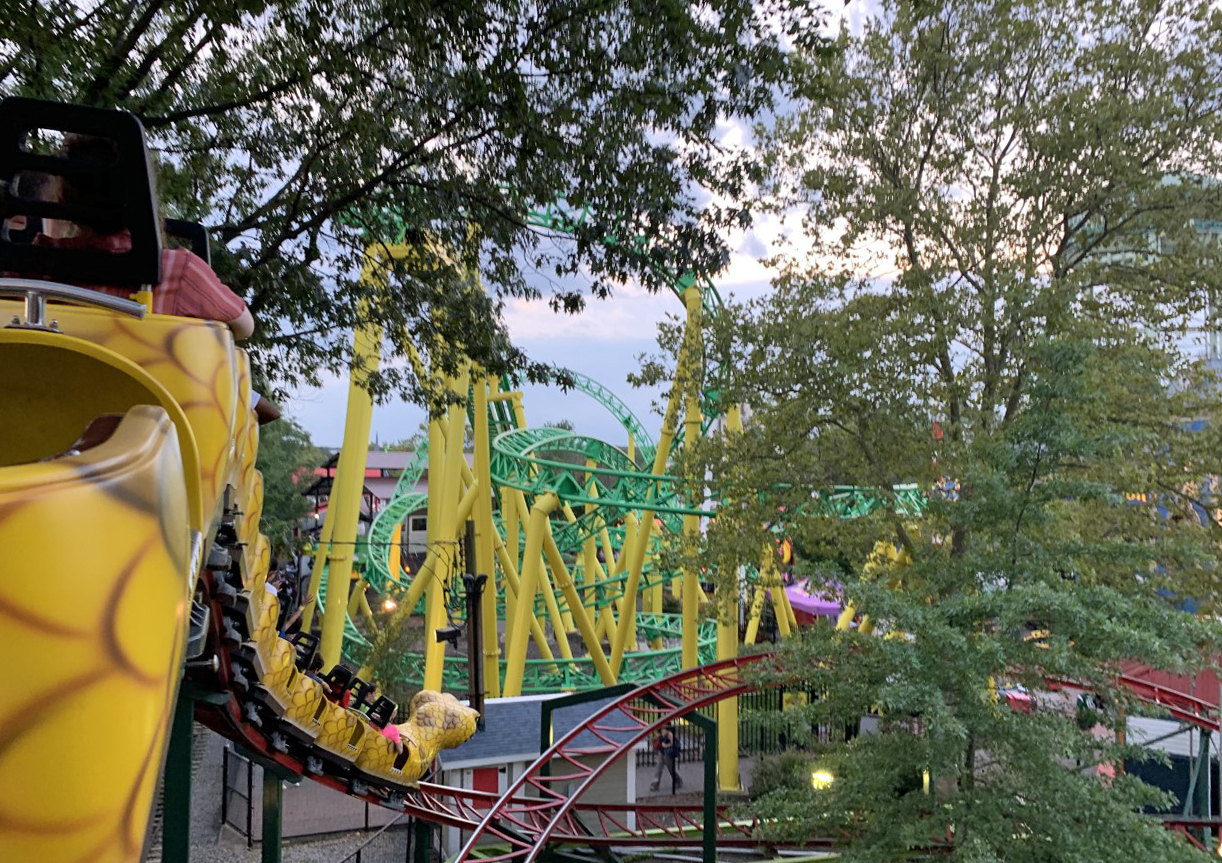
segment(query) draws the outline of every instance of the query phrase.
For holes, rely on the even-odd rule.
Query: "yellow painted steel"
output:
[[[388,568],[391,576],[398,580],[402,571],[402,532],[403,524],[396,524],[392,532],[389,553]]]
[[[369,324],[358,327],[354,334],[353,365],[349,387],[344,437],[324,524],[331,525],[329,546],[325,550],[327,566],[327,600],[323,615],[320,651],[325,669],[336,665],[340,659],[362,495],[372,413],[372,398],[364,383],[378,367],[380,355],[381,327]],[[375,263],[371,257],[362,274],[362,283],[372,284],[376,277]]]
[[[13,662],[18,681],[0,701],[0,728],[6,729],[0,749],[0,844],[5,861],[138,861],[177,689],[194,568],[191,552],[189,507],[177,432],[167,412],[158,406],[131,406],[108,441],[77,454],[25,463],[8,462],[0,471],[0,604],[0,652]],[[0,367],[6,366],[12,341],[0,344]],[[71,525],[73,541],[65,542],[64,525]],[[82,723],[105,733],[83,733]],[[54,601],[48,601],[48,584],[55,585]],[[70,787],[71,806],[66,805],[65,788]]]
[[[697,546],[700,539],[700,516],[686,513],[683,517],[684,539],[684,556],[682,594],[682,668],[693,668],[698,664],[697,647],[699,574],[696,559]],[[686,453],[696,445],[701,433],[701,416],[698,383],[695,373],[695,362],[689,360],[686,366],[687,375],[683,381],[685,404],[685,435],[683,444]],[[694,335],[696,343],[690,355],[695,356],[699,351],[702,302],[702,293],[695,284],[685,289],[684,298],[687,315],[688,335]],[[688,506],[699,506],[700,500],[690,500]]]
[[[514,562],[509,559],[507,550],[498,535],[493,537],[498,560],[502,568],[502,574],[506,582],[507,590],[506,595],[508,608],[509,599],[513,598],[515,602],[520,590],[520,582]],[[549,660],[555,659],[540,622],[532,613],[530,619],[531,635],[542,658]],[[557,671],[558,666],[550,666],[553,673]],[[506,623],[514,619],[506,615]],[[507,646],[505,655],[509,655]],[[508,635],[509,626],[505,628]],[[506,642],[508,646],[509,641],[507,636]]]
[[[647,508],[642,513],[639,520],[640,525],[633,543],[632,554],[627,567],[628,575],[624,589],[624,596],[633,598],[631,602],[625,605],[625,610],[635,610],[634,606],[655,513]],[[671,390],[651,470],[654,475],[665,474],[666,460],[675,435],[681,388],[676,386]],[[688,315],[684,337],[676,363],[676,380],[685,380],[691,365],[696,362],[700,344],[699,319]],[[611,668],[618,675],[630,631],[634,629],[635,613],[621,613],[612,645]]]
[[[494,537],[496,532],[492,516],[492,490],[486,483],[476,498],[473,512],[475,527],[475,573],[488,576],[481,599],[481,613],[483,657],[483,688],[485,697],[499,697],[500,693],[498,632],[496,604],[497,586]],[[474,424],[474,474],[478,477],[490,477],[490,447],[487,410],[489,388],[495,386],[495,380],[483,375],[476,369],[473,410]]]
[[[722,561],[723,570],[717,583],[715,597],[718,613],[717,642],[717,657],[719,661],[735,658],[738,654],[739,589],[736,560]],[[717,703],[718,751],[718,783],[722,791],[738,791],[741,787],[738,756],[739,740],[738,698],[722,699]],[[733,405],[726,411],[726,428],[729,435],[743,434],[741,407]]]
[[[503,576],[509,578],[508,572],[512,569],[514,582],[511,590],[507,590],[505,596],[505,617],[504,648],[507,657],[516,634],[507,623],[516,619],[517,585],[517,574],[520,570],[519,538],[520,528],[517,509],[512,494],[512,489],[506,487],[501,490],[501,510],[504,532],[504,539],[502,545],[504,555],[501,559]]]
[[[749,609],[747,626],[744,635],[744,644],[751,645],[756,643],[762,610],[765,602],[765,589],[762,584],[757,584],[753,591],[751,603]]]
[[[538,592],[542,594],[549,619],[552,624],[554,640],[563,658],[572,659],[572,652],[568,640],[568,631],[564,618],[560,612],[551,581],[546,567],[541,566],[539,570]],[[529,523],[529,513],[524,494],[519,490],[511,488],[511,499],[521,519]]]
[[[441,546],[435,578],[426,592],[425,657],[424,689],[441,690],[446,643],[437,641],[432,633],[444,623],[445,592],[457,571],[457,561],[460,544],[459,526],[466,518],[458,519],[459,494],[462,488],[462,475],[460,465],[465,466],[463,441],[464,437],[465,410],[461,404],[455,403],[449,407],[445,433],[437,423],[438,441],[444,444],[438,512],[435,539]],[[447,389],[453,394],[465,396],[468,386],[469,367],[464,367],[457,378],[446,380]],[[430,475],[431,484],[436,475]],[[430,531],[434,528],[430,518]]]
[[[530,514],[526,535],[521,583],[515,617],[512,623],[514,631],[518,634],[513,640],[507,655],[506,671],[503,692],[506,697],[520,696],[525,664],[526,646],[525,633],[533,616],[533,598],[538,589],[540,572],[542,568],[541,553],[544,533],[550,512],[554,510],[559,503],[557,496],[551,491],[538,498]]]
[[[598,637],[567,570],[551,532],[550,523],[545,523],[546,532],[543,537],[543,549],[555,577],[557,585],[565,597],[577,627],[583,638],[589,655],[604,685],[612,685],[616,680],[607,660]]]

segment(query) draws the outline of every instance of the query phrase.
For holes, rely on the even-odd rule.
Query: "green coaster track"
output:
[[[488,404],[488,423],[492,437],[490,470],[493,487],[522,490],[529,506],[539,496],[552,492],[572,508],[576,521],[553,516],[552,532],[560,552],[578,562],[584,542],[604,530],[622,539],[622,521],[627,514],[651,510],[671,534],[681,534],[683,515],[708,515],[708,511],[685,503],[677,477],[650,473],[657,446],[645,426],[613,392],[587,376],[565,370],[575,389],[591,397],[611,414],[636,447],[635,459],[613,444],[558,428],[519,428],[510,405],[499,399]],[[405,468],[388,503],[375,516],[368,533],[363,578],[376,593],[393,597],[406,592],[408,585],[389,569],[389,553],[396,526],[427,504],[427,496],[415,490],[428,465],[428,446],[421,446]],[[681,616],[643,613],[637,615],[638,636],[668,645],[660,649],[625,654],[619,680],[644,683],[677,672],[681,667]],[[817,496],[810,504],[829,517],[858,518],[886,505],[908,517],[920,514],[926,499],[916,486],[896,486],[889,494],[846,485]],[[589,657],[527,660],[522,691],[539,693],[597,688],[602,684]],[[574,561],[574,580],[591,615],[622,598],[627,573],[612,574],[590,585],[580,563]],[[681,301],[690,286],[699,285],[705,321],[718,316],[724,305],[713,283],[690,274],[675,276],[641,254]],[[591,215],[586,208],[575,213],[559,203],[528,212],[527,225],[572,235],[582,230]],[[409,685],[419,685],[423,676],[423,655],[403,651],[393,656],[381,673]],[[716,369],[703,357],[702,433],[720,411]],[[359,666],[369,648],[368,641],[350,619],[345,624],[344,655]],[[466,657],[447,656],[443,673],[444,687],[460,691],[467,686]],[[716,626],[713,621],[701,621],[698,636],[699,663],[715,659]],[[463,617],[462,586],[456,579],[450,598],[449,615],[458,622]],[[670,576],[646,567],[638,589],[645,590]],[[542,598],[535,596],[535,612],[541,619],[547,614]],[[503,620],[504,588],[498,579],[498,610]],[[671,454],[682,444],[682,425],[672,440]],[[567,611],[566,599],[557,593],[559,609]],[[511,380],[501,380],[502,392],[511,390]],[[317,600],[325,601],[325,577]],[[605,237],[602,242],[618,245],[616,237]]]

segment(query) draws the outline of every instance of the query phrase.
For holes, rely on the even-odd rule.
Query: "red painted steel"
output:
[[[480,855],[483,863],[533,860],[549,841],[562,841],[560,837],[586,834],[586,844],[624,844],[647,841],[653,844],[694,843],[704,822],[702,806],[638,806],[631,810],[637,815],[632,824],[627,817],[613,817],[607,807],[594,807],[594,824],[589,823],[591,810],[577,804],[583,793],[617,760],[670,721],[753,688],[740,674],[741,669],[769,659],[772,654],[756,654],[689,669],[631,691],[605,706],[555,742],[506,792],[507,799],[486,815],[456,859],[460,863],[469,859],[477,843],[491,839],[509,844],[509,852],[497,855]],[[752,826],[735,823],[719,811],[717,830],[720,844],[751,840]],[[590,734],[607,745],[581,748],[578,740]],[[525,806],[510,799],[514,794],[531,800]],[[581,759],[594,757],[591,764]]]

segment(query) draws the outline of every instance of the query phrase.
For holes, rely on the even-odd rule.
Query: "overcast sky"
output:
[[[580,315],[557,314],[548,307],[546,299],[532,302],[513,300],[507,305],[506,319],[512,339],[534,359],[563,366],[594,379],[618,395],[656,436],[662,420],[651,408],[659,391],[632,388],[626,377],[639,368],[638,355],[656,351],[657,324],[668,314],[682,314],[682,304],[670,291],[652,295],[635,284],[621,288],[608,301],[591,300]],[[571,421],[578,432],[621,445],[625,438],[614,418],[590,398],[578,392],[535,386],[525,388],[524,404],[529,425],[536,426],[565,419]],[[768,290],[770,275],[759,261],[769,254],[782,228],[774,221],[763,221],[752,231],[733,238],[730,265],[715,282],[723,298],[757,296]],[[324,387],[301,391],[284,406],[288,415],[300,423],[319,446],[338,447],[342,442],[348,382],[333,378]],[[384,443],[413,435],[426,413],[419,406],[396,403],[375,406],[370,437]]]
[[[513,341],[536,360],[561,365],[592,378],[618,395],[656,437],[662,418],[651,409],[659,391],[634,389],[625,378],[639,368],[638,355],[656,351],[657,325],[667,313],[682,314],[682,303],[670,292],[651,295],[637,286],[626,286],[607,301],[591,300],[583,313],[575,316],[553,313],[545,300],[534,302],[514,301],[507,307],[506,318]],[[778,251],[780,238],[795,231],[773,218],[760,219],[751,231],[728,238],[732,253],[728,268],[714,281],[723,299],[757,297],[770,289],[771,275],[760,262]],[[540,387],[527,387],[524,402],[528,424],[533,427],[564,419],[571,421],[578,432],[621,445],[625,436],[613,418],[590,398],[580,393]],[[287,413],[303,425],[319,446],[338,447],[342,441],[348,381],[335,379],[322,388],[299,392],[286,406]],[[413,434],[427,414],[419,406],[396,403],[375,407],[370,437],[382,442],[399,440]],[[825,31],[830,35],[843,25],[858,33],[866,16],[877,12],[877,0],[849,0],[831,5]],[[728,123],[722,127],[723,143],[741,146],[750,135],[740,123]]]

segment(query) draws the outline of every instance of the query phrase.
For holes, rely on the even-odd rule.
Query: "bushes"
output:
[[[779,791],[809,790],[814,762],[808,754],[792,750],[786,750],[774,755],[762,756],[757,763],[752,775],[749,791],[750,799],[756,800],[768,794]]]

